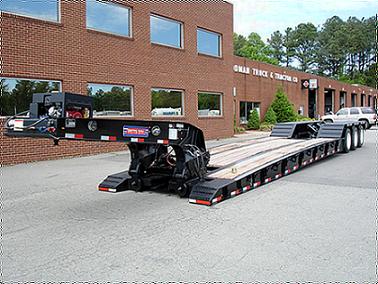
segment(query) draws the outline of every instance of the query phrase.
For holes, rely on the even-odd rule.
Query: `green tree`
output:
[[[284,55],[283,62],[284,66],[289,67],[291,62],[292,62],[295,54],[295,41],[293,35],[293,29],[289,27],[285,30],[284,38],[283,39]]]
[[[260,120],[259,115],[256,109],[253,109],[251,112],[247,125],[248,129],[251,129],[256,130],[260,128]]]
[[[289,100],[282,88],[278,88],[277,92],[276,93],[275,98],[271,106],[273,109],[276,115],[277,121],[278,123],[296,121],[297,115],[295,111],[294,110],[293,105]]]
[[[336,78],[343,73],[343,69],[347,61],[348,53],[348,39],[346,35],[347,33],[347,28],[345,22],[338,17],[334,16],[326,21],[323,26],[319,34],[318,39],[320,47],[318,51],[318,63],[320,72],[330,76]]]
[[[268,40],[268,42],[272,51],[272,57],[276,59],[279,63],[282,63],[284,60],[284,54],[285,56],[284,48],[283,43],[284,45],[284,36],[282,35],[280,31],[275,31]]]
[[[318,46],[317,43],[318,32],[316,27],[311,23],[300,23],[295,29],[293,33],[293,47],[295,51],[295,57],[299,62],[301,71],[306,72],[310,71],[313,67],[313,66],[316,61],[316,55]]]
[[[277,123],[277,117],[275,112],[272,106],[270,106],[267,111],[264,118],[264,123],[273,125]]]
[[[269,45],[266,45],[258,34],[253,32],[249,35],[247,43],[240,51],[241,56],[248,58],[252,60],[260,61],[276,65],[279,63],[277,59],[273,58],[273,52]]]
[[[243,35],[239,35],[236,33],[233,34],[234,51],[234,55],[238,56],[242,56],[242,55],[241,51],[243,47],[247,45],[247,40]]]

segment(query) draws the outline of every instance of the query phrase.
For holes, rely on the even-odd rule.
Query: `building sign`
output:
[[[302,80],[301,82],[302,86],[302,89],[308,89],[310,85],[309,81],[307,78],[306,80]]]
[[[316,79],[310,79],[309,82],[309,89],[318,89],[318,80]]]
[[[253,76],[265,78],[275,80],[292,82],[293,83],[298,83],[298,78],[285,74],[278,73],[269,71],[267,70],[263,70],[255,68],[250,68],[245,66],[235,65],[234,65],[233,69],[235,73],[240,73],[248,75],[253,75]]]

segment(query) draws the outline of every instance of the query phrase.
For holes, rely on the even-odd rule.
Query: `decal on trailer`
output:
[[[130,126],[126,125],[124,126],[123,127],[123,136],[126,137],[146,138],[150,137],[149,136],[149,128],[145,127],[137,126]]]

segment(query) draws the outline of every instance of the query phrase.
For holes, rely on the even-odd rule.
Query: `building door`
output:
[[[365,105],[365,98],[366,98],[365,94],[361,94],[361,107],[364,107]]]
[[[346,106],[346,92],[341,91],[340,94],[340,99],[339,103],[340,105],[340,109],[345,108]]]
[[[324,113],[326,114],[332,112],[334,112],[334,90],[329,89],[325,89],[324,96]]]
[[[352,107],[356,107],[357,105],[357,94],[353,94],[352,92],[351,97]]]
[[[316,97],[317,91],[314,89],[310,89],[308,92],[308,117],[313,118],[315,118],[316,113],[317,109],[316,104]]]

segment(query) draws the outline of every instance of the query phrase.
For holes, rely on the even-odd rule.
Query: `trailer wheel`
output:
[[[349,128],[347,128],[345,132],[345,136],[342,143],[343,152],[346,153],[348,153],[351,149],[352,141],[352,137],[351,132]]]
[[[357,127],[352,127],[351,133],[352,135],[352,139],[351,148],[349,149],[354,150],[358,147],[359,137],[358,132],[359,132]]]
[[[358,129],[358,142],[357,146],[358,148],[362,147],[365,142],[365,128],[363,126],[359,126]]]

